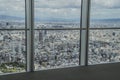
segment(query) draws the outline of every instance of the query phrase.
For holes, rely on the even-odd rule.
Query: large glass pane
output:
[[[80,9],[81,5],[81,0],[35,0],[35,28],[80,28],[80,12],[81,10],[80,11],[81,7]]]
[[[25,70],[26,59],[25,58],[26,54],[25,45],[25,31],[8,31],[4,30],[6,31],[0,31],[0,74],[3,73],[1,74],[6,73],[20,72],[24,72]]]
[[[79,65],[79,45],[80,31],[78,30],[35,30],[35,54],[34,58],[35,58],[34,62],[35,70],[49,69],[54,68],[61,68],[66,67]]]
[[[120,0],[91,0],[91,21],[90,19],[91,24],[90,28],[110,28],[113,27],[111,28],[115,27],[119,27],[120,29],[120,3],[119,5],[120,1]]]
[[[35,58],[34,62],[35,68],[35,70],[47,69],[56,68],[66,67],[71,66],[75,66],[79,64],[79,45],[80,39],[79,41],[80,35],[80,30],[74,29],[76,28],[80,28],[80,22],[81,0],[35,0],[35,37]],[[66,30],[70,28],[75,28],[73,29],[75,30]],[[56,30],[49,30],[49,28],[56,29],[58,30]],[[38,29],[43,29],[41,30],[36,30]],[[64,28],[67,28],[65,31]],[[58,29],[63,29],[61,30]],[[44,30],[45,29],[47,30]]]
[[[18,28],[16,29],[21,28],[25,28],[25,0],[0,0],[0,29],[13,29]]]
[[[89,65],[98,64],[104,63],[108,63],[119,62],[120,60],[120,30],[90,30],[89,45],[89,56],[88,61]]]

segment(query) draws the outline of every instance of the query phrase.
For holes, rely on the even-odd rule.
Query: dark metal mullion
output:
[[[88,11],[87,14],[87,27],[86,32],[87,30],[86,39],[86,57],[85,60],[86,58],[85,62],[86,60],[85,65],[88,66],[88,58],[89,46],[89,33],[90,21],[90,13],[91,5],[90,7],[91,3],[91,0],[88,0],[88,4],[87,2],[88,6],[87,11]]]
[[[31,0],[31,31],[30,29],[31,33],[31,56],[32,60],[31,58],[31,66],[32,64],[31,68],[32,66],[31,71],[32,73],[34,70],[34,0]]]
[[[81,40],[82,28],[82,9],[83,5],[82,7],[83,3],[82,5],[83,1],[84,0],[81,0],[81,10],[80,23],[80,35],[79,48],[79,65],[81,65],[81,60],[80,62],[81,58]]]
[[[82,0],[82,14],[81,18],[82,16],[81,25],[81,29],[82,27],[81,32],[81,41],[80,39],[81,45],[80,43],[81,47],[81,53],[80,56],[81,54],[80,59],[80,65],[83,66],[87,66],[87,57],[88,51],[87,53],[88,45],[88,35],[89,31],[88,33],[89,26],[88,28],[89,24],[89,0]]]
[[[25,39],[26,37],[25,42],[25,44],[26,48],[25,46],[26,54],[25,58],[26,62],[26,69],[25,69],[27,73],[27,61],[28,63],[27,58],[27,51],[28,53],[27,48],[27,30],[28,32],[27,25],[27,11],[26,13],[27,9],[26,10],[27,6],[26,8],[27,4],[26,6],[26,0],[25,1]]]
[[[27,72],[33,72],[34,70],[34,0],[26,0],[26,12],[27,20],[26,18],[27,30],[26,28],[27,32],[26,30],[27,36]]]

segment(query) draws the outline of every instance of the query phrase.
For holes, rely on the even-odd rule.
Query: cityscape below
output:
[[[48,69],[61,68],[74,66],[78,66],[79,65],[80,43],[80,30],[67,30],[65,29],[64,31],[64,28],[80,28],[80,23],[70,23],[64,22],[66,23],[60,22],[62,23],[57,22],[53,23],[41,23],[37,22],[35,25],[35,29],[34,48],[35,48],[34,53],[34,64],[35,70],[41,70]],[[21,22],[12,22],[0,21],[0,68],[0,73],[6,73],[21,72],[25,72],[26,64],[26,54],[27,56],[26,49],[26,40],[25,27],[25,23]],[[115,62],[119,62],[120,60],[120,33],[119,29],[106,29],[100,30],[98,29],[94,30],[90,29],[89,32],[89,43],[88,64],[90,65],[106,63]],[[90,27],[91,28],[95,28],[120,27],[120,23],[117,21],[116,23],[106,22],[102,23],[104,22],[95,21],[97,22],[92,23]],[[5,29],[24,29],[22,30],[3,30]],[[48,28],[53,28],[57,30],[45,30]],[[63,31],[58,29],[62,29],[63,27]],[[36,30],[38,29],[44,29],[42,30]]]

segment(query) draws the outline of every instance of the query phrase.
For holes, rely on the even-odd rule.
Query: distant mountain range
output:
[[[70,19],[58,18],[43,18],[45,19],[41,18],[43,19],[39,18],[36,18],[35,21],[40,22],[38,21],[45,22],[80,22],[80,20],[79,19],[75,19],[74,17],[74,19]]]
[[[120,22],[120,18],[115,18],[113,19],[92,19],[92,22]]]
[[[79,22],[80,21],[79,18],[75,19],[77,18],[71,19],[57,18],[46,18],[42,19],[40,18],[36,18],[35,21],[40,22],[38,21],[45,22]],[[0,20],[24,20],[25,18],[18,17],[14,16],[2,15],[0,15]],[[120,22],[120,18],[117,18],[113,19],[93,19],[90,21],[94,22],[96,21],[99,22]]]
[[[13,16],[4,15],[0,15],[0,20],[24,20],[24,18]]]

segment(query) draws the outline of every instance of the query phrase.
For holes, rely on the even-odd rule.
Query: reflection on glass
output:
[[[10,73],[17,72],[21,72],[25,71],[25,66],[26,62],[25,58],[26,54],[25,45],[25,32],[23,31],[0,31],[0,73]]]
[[[89,65],[104,63],[115,62],[119,62],[120,60],[120,49],[119,51],[120,47],[120,30],[90,30],[89,46],[89,59],[88,57],[89,61],[88,59]]]
[[[37,30],[35,32],[35,57],[34,55],[35,59],[34,62],[35,70],[41,70],[43,69],[58,68],[71,66],[75,66],[79,64],[79,45],[80,31],[78,30],[39,30],[41,31]]]

